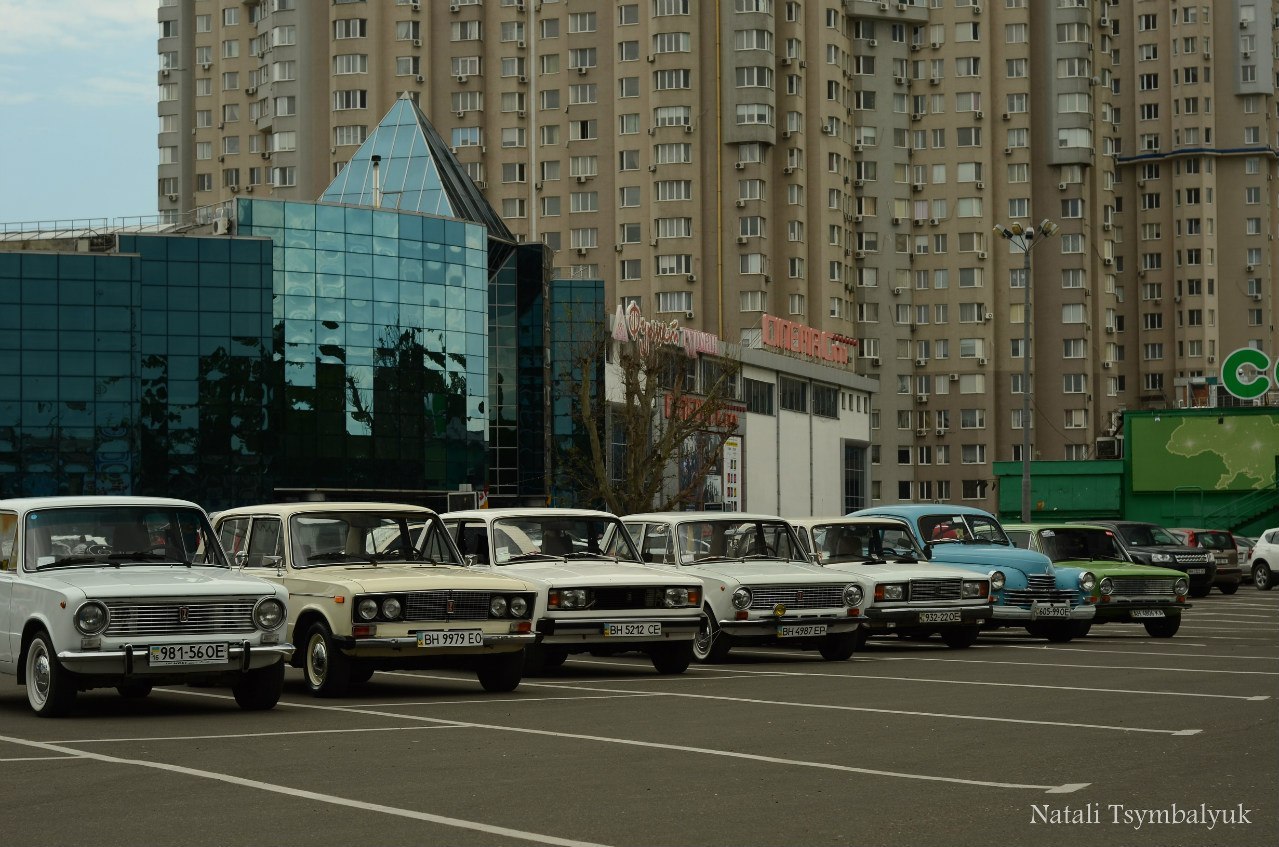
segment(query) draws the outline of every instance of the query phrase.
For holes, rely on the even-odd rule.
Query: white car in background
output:
[[[853,576],[830,571],[810,562],[793,528],[781,517],[727,512],[671,512],[627,515],[622,520],[646,561],[701,580],[704,588],[701,623],[693,654],[702,662],[721,662],[734,645],[746,643],[775,643],[819,650],[826,660],[846,660],[854,652],[868,597]]]
[[[1271,590],[1275,582],[1275,572],[1279,570],[1279,528],[1272,528],[1262,533],[1250,550],[1244,566],[1251,575],[1254,584],[1258,590]]]
[[[247,710],[271,709],[279,701],[284,678],[284,661],[294,648],[284,641],[287,591],[266,581],[233,571],[202,509],[192,502],[165,498],[96,496],[0,499],[0,668],[26,686],[29,704],[39,716],[58,716],[69,712],[79,691],[114,686],[124,698],[146,697],[155,685],[195,682],[231,686],[238,705]]]
[[[948,647],[965,648],[975,643],[982,625],[993,619],[989,578],[958,568],[931,564],[915,541],[908,523],[903,519],[884,517],[832,517],[791,519],[805,548],[821,566],[855,578],[870,602],[863,612],[866,634],[925,638],[937,632]]]
[[[702,588],[701,580],[689,574],[676,574],[644,565],[616,516],[603,511],[555,508],[503,508],[449,512],[441,516],[461,551],[475,567],[489,567],[540,587],[534,618],[539,640],[529,651],[528,668],[534,671],[561,666],[569,653],[590,652],[597,655],[629,651],[645,651],[658,673],[675,674],[685,672],[692,658],[693,640],[699,626]]]

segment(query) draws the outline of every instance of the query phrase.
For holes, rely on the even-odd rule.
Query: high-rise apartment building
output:
[[[161,1],[159,208],[174,215],[251,191],[287,198],[316,199],[400,93],[410,92],[517,236],[549,243],[561,277],[604,278],[610,304],[637,299],[646,313],[751,343],[765,313],[859,339],[856,369],[881,381],[872,416],[872,500],[961,500],[993,506],[991,462],[1022,458],[1025,358],[1030,352],[1034,459],[1094,458],[1125,408],[1216,402],[1213,379],[1226,352],[1251,343],[1279,358],[1274,282],[1279,125],[1275,57],[1276,8],[1271,0],[1189,4],[1159,0],[913,0],[362,0]],[[1026,256],[993,226],[1036,226],[1044,218],[1059,226]]]

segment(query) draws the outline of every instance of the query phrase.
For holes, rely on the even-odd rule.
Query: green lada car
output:
[[[1127,562],[1110,529],[1098,526],[1060,523],[1004,525],[1007,536],[1015,545],[1045,554],[1057,565],[1085,568],[1096,576],[1091,602],[1097,611],[1092,621],[1075,621],[1075,637],[1085,636],[1093,624],[1116,623],[1142,623],[1151,637],[1170,638],[1179,630],[1182,612],[1191,606],[1186,601],[1189,585],[1185,574],[1176,570]]]

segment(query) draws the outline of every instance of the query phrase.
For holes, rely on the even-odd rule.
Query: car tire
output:
[[[514,691],[521,681],[524,673],[525,657],[522,650],[496,654],[483,657],[476,670],[478,680],[485,691],[498,693]]]
[[[1083,638],[1088,635],[1093,625],[1092,621],[1072,621],[1072,633],[1074,638]]]
[[[283,661],[277,661],[268,666],[244,672],[231,688],[237,704],[245,711],[265,711],[274,708],[281,696],[285,677],[285,666]]]
[[[360,684],[367,683],[371,678],[375,671],[374,667],[370,664],[362,662],[356,662],[352,664],[349,676],[350,684]]]
[[[658,645],[650,648],[649,657],[656,671],[663,675],[675,675],[684,673],[690,665],[693,658],[693,645],[692,641]]]
[[[350,683],[352,663],[348,657],[341,653],[334,640],[331,631],[325,622],[317,621],[308,628],[304,645],[305,651],[303,669],[308,688],[313,695],[320,697],[336,697],[345,693]]]
[[[1271,569],[1266,562],[1259,562],[1253,566],[1252,571],[1254,584],[1257,589],[1263,591],[1268,591],[1272,589],[1273,585],[1273,581]]]
[[[846,661],[853,655],[856,649],[858,637],[857,631],[844,633],[830,634],[823,637],[819,644],[818,650],[823,659],[827,661]]]
[[[699,627],[693,642],[693,654],[695,659],[702,663],[719,663],[724,661],[732,647],[732,638],[721,630],[714,619],[712,610],[708,606],[704,611],[699,623]]]
[[[1210,593],[1212,586],[1211,582],[1206,585],[1190,587],[1189,592],[1190,596],[1196,598],[1201,598],[1206,596]]]
[[[33,711],[40,717],[61,717],[71,710],[78,692],[75,675],[63,667],[58,659],[50,637],[45,631],[39,631],[27,649],[25,668],[25,681],[29,703]]]
[[[1230,583],[1217,586],[1222,594],[1227,595],[1233,595],[1239,590],[1239,583]]]
[[[131,681],[115,687],[117,691],[122,698],[129,699],[141,699],[145,698],[151,694],[153,687],[150,683]]]
[[[1055,621],[1050,623],[1038,622],[1026,625],[1026,629],[1033,637],[1045,639],[1052,643],[1068,643],[1074,636],[1073,621]]]
[[[941,630],[941,637],[946,646],[953,649],[963,649],[971,647],[978,639],[980,632],[980,628],[976,626],[950,627]]]
[[[1162,619],[1154,619],[1145,621],[1144,626],[1149,636],[1157,638],[1171,638],[1176,634],[1180,626],[1181,620],[1180,614],[1176,614]]]
[[[525,648],[524,655],[524,676],[535,676],[560,667],[566,662],[568,651],[562,649],[541,645],[533,645]]]

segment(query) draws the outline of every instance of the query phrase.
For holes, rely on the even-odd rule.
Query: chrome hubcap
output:
[[[1254,577],[1254,581],[1256,585],[1263,587],[1269,584],[1270,578],[1270,573],[1268,568],[1262,567],[1255,568]]]
[[[312,642],[309,654],[309,663],[313,680],[318,683],[323,683],[327,669],[327,652],[325,643],[322,637],[317,636]]]
[[[48,698],[51,682],[51,670],[49,657],[42,647],[35,650],[31,664],[30,683],[33,687],[33,691],[37,700],[42,703]]]
[[[710,625],[709,620],[704,618],[700,624],[694,642],[695,651],[701,656],[707,655],[710,651],[714,636],[710,629]]]

